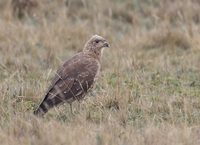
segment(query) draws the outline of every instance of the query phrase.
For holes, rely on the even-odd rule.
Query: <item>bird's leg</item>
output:
[[[81,108],[82,106],[83,99],[78,100],[78,113],[80,113],[80,111],[82,108]],[[83,103],[84,104],[84,103]],[[83,106],[84,106],[84,105]]]
[[[72,103],[70,103],[70,110],[72,115],[74,115],[73,108],[72,107]]]
[[[78,107],[77,111],[78,109],[77,113],[80,113],[81,108],[81,104],[79,100],[78,103]]]

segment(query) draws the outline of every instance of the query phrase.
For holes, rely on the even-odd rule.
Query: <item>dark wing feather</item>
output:
[[[80,53],[64,63],[62,66],[57,72],[53,80],[52,81],[50,86],[42,102],[39,107],[35,112],[35,114],[43,114],[47,112],[50,107],[51,109],[54,105],[55,106],[64,102],[71,102],[75,100],[79,100],[84,97],[85,93],[93,86],[94,80],[95,77],[99,68],[98,63],[95,59],[89,56],[82,53]]]

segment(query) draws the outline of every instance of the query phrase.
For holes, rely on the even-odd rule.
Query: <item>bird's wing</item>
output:
[[[55,105],[61,102],[62,101],[67,101],[67,100],[75,97],[79,98],[90,89],[94,81],[94,79],[96,75],[99,68],[98,64],[96,60],[85,55],[79,54],[70,59],[63,64],[58,70],[53,80],[52,81],[50,86],[42,102],[46,100],[49,100],[46,102],[51,102],[52,104],[51,106]]]
[[[71,84],[69,83],[73,81],[72,76],[70,73],[73,72],[75,66],[76,68],[77,64],[78,62],[79,64],[80,54],[79,54],[77,55],[76,55],[70,59],[64,62],[63,66],[62,64],[61,66],[56,72],[54,77],[51,82],[49,88],[47,89],[46,94],[47,94],[54,88],[57,83],[58,86],[60,82],[61,83],[63,81],[64,81],[63,83],[65,82],[66,85],[70,87],[69,85]],[[72,77],[71,78],[71,79],[68,78]]]

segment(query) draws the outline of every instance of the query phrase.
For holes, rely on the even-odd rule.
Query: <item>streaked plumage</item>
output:
[[[47,91],[45,96],[38,108],[34,112],[35,115],[41,116],[45,114],[49,109],[65,102],[71,103],[76,100],[81,100],[93,86],[94,83],[98,75],[98,73],[100,69],[100,60],[101,56],[102,48],[107,47],[108,47],[108,43],[103,37],[96,35],[94,35],[85,45],[83,51],[77,54],[70,59],[65,62],[64,63],[58,70],[54,77],[48,90]]]

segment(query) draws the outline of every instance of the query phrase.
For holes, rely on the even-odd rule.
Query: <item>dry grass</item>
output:
[[[198,0],[118,0],[63,0],[51,1],[47,0],[37,1],[38,5],[29,12],[24,10],[24,17],[19,19],[16,14],[13,14],[11,0],[0,0],[0,89],[0,143],[6,145],[10,144],[15,145],[29,144],[34,145],[55,144],[80,145],[84,144],[91,145],[164,145],[200,145],[200,140],[200,60],[200,4]],[[36,118],[31,114],[42,97],[51,77],[60,63],[81,49],[85,41],[93,34],[100,34],[109,40],[111,48],[104,51],[102,73],[95,89],[81,104],[74,103],[75,116],[71,115],[67,104],[51,110],[44,118]]]

